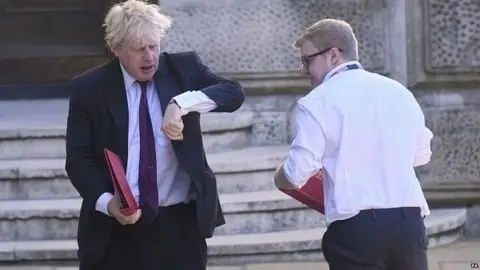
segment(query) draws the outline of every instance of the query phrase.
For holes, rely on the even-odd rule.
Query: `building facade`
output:
[[[159,0],[163,10],[173,18],[173,24],[161,48],[169,52],[195,50],[212,70],[238,80],[246,88],[247,100],[237,113],[202,116],[204,143],[209,161],[218,178],[218,188],[228,224],[218,229],[209,243],[210,264],[221,265],[301,260],[321,260],[321,238],[326,228],[323,216],[281,194],[272,184],[272,173],[284,159],[294,135],[294,108],[298,99],[309,91],[309,82],[300,72],[300,58],[291,45],[296,36],[307,26],[320,19],[330,17],[343,19],[352,24],[359,41],[360,61],[365,68],[392,78],[407,86],[416,96],[425,114],[427,125],[435,134],[432,144],[433,155],[430,164],[418,168],[417,173],[433,212],[426,220],[431,248],[451,243],[464,236],[480,236],[480,7],[478,0]],[[64,171],[65,116],[68,104],[65,99],[49,102],[54,98],[69,97],[68,81],[74,76],[111,58],[103,42],[102,20],[109,6],[121,0],[50,0],[20,1],[0,1],[0,99],[27,99],[23,114],[13,114],[19,110],[18,103],[0,103],[0,191],[0,224],[5,232],[0,238],[0,264],[17,264],[19,260],[31,263],[76,265],[76,228],[80,200]]]

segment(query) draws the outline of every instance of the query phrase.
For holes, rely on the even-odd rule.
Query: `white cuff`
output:
[[[177,103],[181,110],[182,115],[186,115],[190,112],[195,111],[201,113],[209,112],[217,107],[216,103],[212,100],[205,94],[201,91],[188,91],[174,97],[173,99]]]
[[[108,211],[108,203],[113,197],[114,196],[110,193],[106,192],[101,195],[97,201],[95,207],[96,210],[105,214],[106,215],[110,216],[109,212]]]

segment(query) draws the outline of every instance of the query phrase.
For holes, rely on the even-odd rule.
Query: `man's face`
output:
[[[132,77],[138,81],[146,81],[152,79],[158,68],[158,64],[160,52],[160,41],[146,40],[140,43],[136,42],[124,42],[115,50],[113,52],[119,59],[119,60],[125,69]]]
[[[329,64],[327,60],[327,56],[328,50],[321,52],[314,46],[312,42],[307,40],[302,44],[300,48],[300,52],[302,60],[302,73],[303,73],[310,78],[310,82],[313,87],[315,87],[321,84],[325,76],[331,69]]]

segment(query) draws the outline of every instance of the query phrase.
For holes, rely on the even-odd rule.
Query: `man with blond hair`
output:
[[[218,197],[215,178],[206,159],[201,137],[200,114],[208,111],[221,112],[234,112],[241,106],[245,98],[243,89],[237,82],[215,75],[201,61],[195,51],[171,54],[160,53],[160,43],[171,23],[171,19],[160,12],[158,6],[135,0],[129,0],[112,6],[105,18],[106,43],[115,56],[113,60],[90,70],[73,79],[69,107],[66,142],[66,170],[72,183],[83,199],[78,227],[80,270],[156,270],[160,269],[177,270],[205,270],[207,262],[206,238],[212,237],[214,228],[225,223]],[[114,191],[104,156],[105,147],[119,155],[125,169],[127,181],[140,209],[129,217],[120,212],[118,196]]]
[[[375,269],[428,270],[427,255],[428,240],[423,219],[430,211],[413,167],[427,164],[431,158],[430,143],[433,135],[425,125],[423,112],[412,93],[398,82],[383,76],[364,70],[358,60],[357,40],[350,25],[342,20],[326,19],[317,22],[305,30],[293,44],[300,49],[303,73],[310,78],[313,90],[298,101],[296,112],[296,135],[285,163],[276,170],[274,179],[276,186],[292,189],[300,188],[319,170],[323,171],[325,214],[328,227],[322,241],[322,250],[331,270]]]

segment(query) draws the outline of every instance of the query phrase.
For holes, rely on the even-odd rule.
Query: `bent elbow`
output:
[[[246,99],[246,95],[244,90],[240,83],[236,81],[232,81],[233,87],[231,87],[237,91],[234,91],[235,95],[232,103],[230,107],[229,105],[229,111],[232,112],[236,111],[237,110],[242,106]]]
[[[414,167],[422,166],[428,164],[431,160],[432,152],[430,151],[426,152],[424,152],[421,156],[417,156],[414,161]]]

